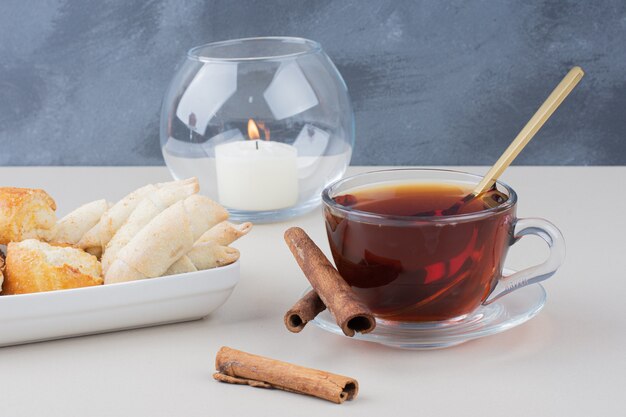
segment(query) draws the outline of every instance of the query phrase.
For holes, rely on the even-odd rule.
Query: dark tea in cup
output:
[[[342,276],[378,318],[393,321],[443,321],[462,318],[486,301],[502,277],[503,266],[508,248],[514,241],[516,197],[514,190],[500,183],[498,189],[462,204],[449,216],[449,209],[470,193],[480,178],[469,174],[435,170],[391,170],[364,174],[338,182],[324,191],[326,225],[331,251],[337,268]]]

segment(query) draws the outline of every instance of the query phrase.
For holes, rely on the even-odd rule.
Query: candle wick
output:
[[[258,140],[255,141],[256,146],[256,150],[258,150],[259,149]]]

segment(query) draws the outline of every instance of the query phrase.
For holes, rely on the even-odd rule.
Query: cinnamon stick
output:
[[[297,227],[292,227],[285,232],[285,240],[300,267],[323,303],[330,311],[345,335],[352,337],[357,332],[365,334],[374,330],[376,323],[373,315],[369,308],[361,301],[318,247],[302,229]]]
[[[342,403],[346,400],[350,400],[356,397],[358,392],[358,383],[355,379],[319,370],[304,367],[273,359],[244,352],[224,346],[217,352],[215,365],[217,371],[213,376],[216,380],[227,383],[249,385],[253,387],[272,388],[313,396],[337,403]]]
[[[305,294],[285,315],[284,318],[285,325],[289,331],[296,333],[300,332],[308,322],[312,320],[321,312],[326,309],[326,307],[314,289]]]

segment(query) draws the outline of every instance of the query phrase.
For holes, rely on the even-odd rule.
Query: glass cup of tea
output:
[[[565,244],[561,233],[551,222],[536,218],[518,219],[516,215],[517,194],[510,186],[498,181],[492,190],[461,205],[451,215],[449,209],[470,193],[482,177],[473,174],[448,170],[426,169],[392,169],[365,173],[339,180],[325,189],[322,195],[328,240],[336,266],[342,276],[379,319],[395,322],[453,322],[461,320],[482,304],[486,305],[521,287],[542,281],[553,275],[565,259]],[[525,235],[537,235],[549,245],[550,253],[545,262],[506,276],[502,274],[508,248]]]

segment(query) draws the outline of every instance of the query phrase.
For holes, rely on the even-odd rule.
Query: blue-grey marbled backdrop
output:
[[[0,165],[162,165],[158,134],[160,100],[178,63],[190,47],[211,41],[265,35],[285,35],[305,37],[320,41],[345,78],[355,105],[357,141],[352,164],[491,164],[569,68],[575,64],[583,67],[588,75],[518,159],[518,164],[626,164],[626,4],[623,0],[586,2],[571,0],[549,1],[300,1],[288,0],[254,1],[158,0],[150,1],[96,0],[53,0],[43,1],[3,0],[0,5]]]

